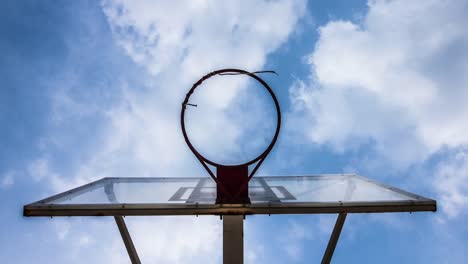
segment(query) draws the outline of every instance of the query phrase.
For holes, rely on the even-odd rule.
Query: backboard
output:
[[[353,174],[327,174],[329,175],[255,177],[249,182],[248,191],[251,204],[216,204],[216,183],[209,177],[163,178],[105,178],[25,206],[24,205],[24,216],[114,216],[137,215],[238,215],[261,214],[302,214],[325,213],[359,213],[392,212],[436,211],[436,201],[372,181],[364,177]]]

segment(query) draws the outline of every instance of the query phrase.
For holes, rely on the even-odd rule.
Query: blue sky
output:
[[[438,213],[363,215],[349,215],[333,259],[333,263],[466,263],[468,190],[468,108],[466,103],[468,74],[468,1],[446,1],[240,1],[236,2],[194,1],[189,2],[104,0],[100,1],[3,1],[0,18],[0,77],[3,84],[0,89],[0,197],[3,206],[0,229],[0,259],[2,263],[129,263],[113,218],[65,218],[39,219],[22,217],[22,205],[101,177],[156,176],[195,176],[205,173],[183,142],[178,119],[182,98],[193,82],[209,71],[226,67],[235,67],[251,70],[276,70],[280,75],[263,75],[274,89],[281,104],[284,123],[278,144],[258,173],[276,175],[354,172],[438,200]],[[127,222],[142,260],[146,263],[221,263],[221,223],[217,217],[126,217]],[[245,222],[246,263],[314,263],[321,259],[335,220],[333,215],[249,216]],[[209,114],[209,119],[229,126],[229,131],[205,146],[216,155],[217,140],[224,140],[226,146],[237,146],[242,152],[242,141],[242,120],[230,123],[228,107],[236,97],[243,98],[243,83],[228,82],[229,92],[212,90],[199,98],[221,114]]]

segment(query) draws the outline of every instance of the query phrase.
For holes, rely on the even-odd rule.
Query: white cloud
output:
[[[404,170],[414,165],[425,165],[434,154],[461,149],[461,154],[444,158],[437,171],[428,180],[437,195],[445,218],[455,218],[467,207],[468,199],[466,156],[464,150],[468,145],[468,107],[468,58],[467,1],[412,1],[396,0],[392,1],[369,1],[369,10],[359,24],[348,21],[331,21],[319,29],[319,38],[312,53],[308,56],[311,72],[308,80],[298,81],[290,88],[290,96],[294,109],[290,115],[292,122],[300,122],[295,132],[315,143],[328,145],[338,152],[358,149],[362,146],[373,146],[361,164],[352,164],[372,170],[373,166]]]
[[[29,164],[28,169],[29,174],[34,180],[39,181],[46,177],[50,173],[49,171],[49,167],[47,159],[43,158],[34,161]]]
[[[134,219],[128,220],[130,230],[140,257],[143,263],[150,263],[156,260],[160,263],[219,263],[222,250],[222,230],[220,230],[221,222],[218,217],[178,217],[160,217],[155,225],[154,218],[147,218],[143,220],[133,221]]]
[[[403,168],[422,161],[444,147],[454,147],[468,144],[467,106],[466,101],[468,93],[468,32],[466,28],[468,18],[465,13],[468,3],[464,1],[370,1],[368,12],[360,25],[347,21],[331,21],[319,29],[320,36],[313,52],[309,57],[311,75],[309,81],[299,81],[290,88],[291,99],[295,107],[292,119],[302,123],[301,132],[313,142],[329,144],[339,151],[348,150],[369,142],[373,143],[379,155],[397,167]]]
[[[87,104],[83,104],[73,98],[70,91],[74,88],[79,87],[81,81],[77,75],[73,71],[72,73],[68,73],[51,83],[48,79],[48,86],[56,86],[55,92],[52,96],[52,106],[51,121],[59,123],[64,121],[73,117],[86,116],[90,116],[97,113],[99,109],[96,105]],[[61,85],[66,84],[65,87]]]
[[[84,234],[80,236],[78,241],[78,245],[84,247],[86,247],[93,243],[93,239],[87,234]]]
[[[54,226],[56,231],[57,238],[61,241],[65,240],[70,232],[70,223],[66,221],[61,221],[59,220],[54,222]]]
[[[454,218],[463,213],[468,207],[468,153],[464,151],[461,151],[456,154],[454,158],[440,163],[436,171],[436,176],[433,183],[440,197],[439,203],[444,212],[446,213],[449,218]]]
[[[287,230],[286,228],[285,233],[280,236],[280,241],[282,245],[282,249],[285,251],[286,255],[294,261],[298,261],[302,259],[304,254],[304,248],[306,244],[306,240],[313,240],[312,234],[316,231],[315,226],[311,226],[305,227],[303,224],[293,220],[289,220],[287,226]]]
[[[103,9],[120,44],[135,61],[144,65],[154,74],[160,73],[169,69],[176,69],[172,74],[182,73],[179,78],[192,78],[208,71],[228,65],[250,69],[261,66],[265,61],[265,55],[274,50],[285,41],[301,16],[305,13],[305,1],[239,1],[231,2],[207,1],[147,1],[105,0],[103,4]]]
[[[48,189],[57,192],[61,192],[65,190],[73,188],[83,184],[87,183],[86,179],[78,177],[79,178],[69,179],[65,178],[50,167],[49,159],[44,157],[40,157],[35,160],[31,161],[27,168],[27,173],[34,181],[39,182],[44,182],[48,185]]]
[[[15,182],[14,175],[17,174],[13,171],[7,171],[9,172],[5,173],[0,182],[0,189],[4,189],[5,190],[11,188],[14,184]]]

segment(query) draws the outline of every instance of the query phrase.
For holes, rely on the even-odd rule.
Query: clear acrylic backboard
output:
[[[251,204],[216,204],[216,183],[210,178],[105,178],[25,206],[24,205],[24,216],[114,216],[137,215],[238,215],[261,214],[301,214],[324,213],[359,213],[394,212],[436,211],[436,201],[372,181],[364,177],[353,174],[328,174],[330,175],[254,177],[250,182],[248,188],[249,196],[251,200]]]

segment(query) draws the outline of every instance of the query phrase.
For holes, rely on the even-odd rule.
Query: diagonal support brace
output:
[[[321,263],[324,264],[328,264],[330,263],[340,235],[347,215],[346,213],[340,213],[338,216],[333,230],[329,241],[325,252]]]
[[[141,264],[140,260],[133,243],[124,220],[122,216],[114,216],[114,218],[118,227],[123,240],[129,256],[132,264]]]

